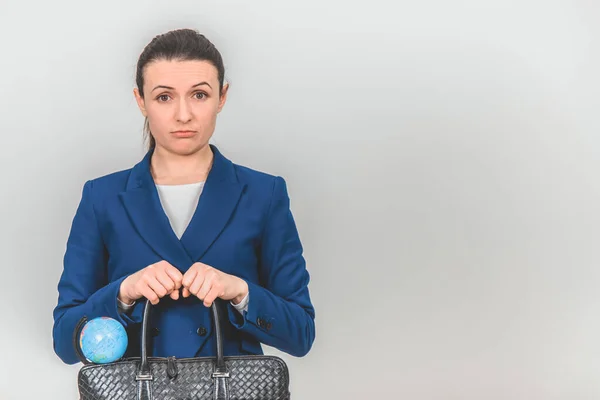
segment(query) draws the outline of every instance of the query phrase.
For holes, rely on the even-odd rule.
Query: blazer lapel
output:
[[[214,155],[213,164],[209,173],[194,214],[187,228],[181,238],[181,243],[186,250],[190,258],[195,262],[200,260],[225,227],[236,208],[245,186],[238,182],[233,163],[222,155],[214,145],[210,145]]]
[[[162,207],[155,184],[150,172],[150,161],[154,149],[149,150],[143,159],[133,167],[127,183],[126,191],[119,194],[129,217],[140,235],[157,254],[183,272],[202,257],[224,228],[235,210],[245,186],[238,182],[233,163],[224,157],[214,145],[210,145],[214,155],[213,162],[193,217],[180,240],[173,231],[168,218]]]
[[[153,151],[153,147],[147,153],[143,159],[133,167],[128,180],[126,190],[119,194],[125,209],[138,233],[159,256],[184,273],[193,263],[172,229],[160,201],[156,187],[150,171],[150,161]]]

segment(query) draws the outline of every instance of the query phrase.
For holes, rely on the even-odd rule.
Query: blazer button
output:
[[[272,323],[270,322],[269,321],[266,325],[266,329],[269,330],[272,328]]]
[[[200,336],[205,336],[207,333],[207,331],[205,327],[199,327],[197,330],[197,334]]]

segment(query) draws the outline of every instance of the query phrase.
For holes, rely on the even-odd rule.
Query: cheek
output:
[[[168,131],[169,112],[165,109],[158,109],[154,108],[152,109],[147,109],[147,112],[151,131],[155,134],[160,134],[167,129]]]
[[[211,107],[204,107],[198,109],[195,113],[195,118],[197,122],[199,128],[204,131],[208,131],[215,127],[217,114],[215,108]]]
[[[217,111],[218,105],[211,101],[212,102],[207,102],[202,104],[195,107],[195,114],[198,119],[204,121],[208,121],[214,119],[216,115]]]

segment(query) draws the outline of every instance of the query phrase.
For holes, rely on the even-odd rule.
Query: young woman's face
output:
[[[170,152],[182,155],[192,154],[206,146],[215,129],[217,115],[221,110],[225,103],[228,84],[224,85],[222,93],[219,97],[219,85],[217,69],[208,61],[172,61],[160,60],[148,64],[144,71],[144,98],[142,99],[136,87],[134,93],[142,114],[148,117],[150,130],[156,142],[156,147],[162,147]]]

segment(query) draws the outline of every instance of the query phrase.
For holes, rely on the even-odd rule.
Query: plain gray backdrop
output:
[[[65,366],[52,351],[51,328],[67,235],[86,180],[132,166],[143,156],[142,119],[132,93],[137,56],[154,35],[187,26],[201,31],[221,50],[231,88],[228,101],[218,120],[213,142],[234,162],[285,177],[312,279],[309,287],[316,310],[316,342],[306,358],[289,357],[267,347],[265,352],[283,357],[290,368],[293,399],[571,400],[600,398],[600,179],[600,122],[600,4],[593,0],[559,0],[289,1],[0,1],[0,18],[1,238],[0,400],[77,399],[76,374],[81,365]]]

